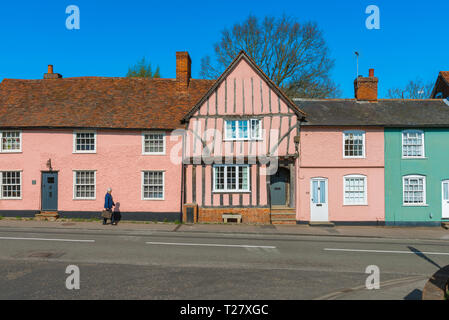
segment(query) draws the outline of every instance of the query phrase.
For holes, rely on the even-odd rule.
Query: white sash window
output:
[[[349,175],[344,177],[344,205],[367,205],[367,183],[366,176],[360,175]]]
[[[21,175],[21,171],[5,171],[0,173],[0,187],[1,191],[0,195],[0,199],[21,199],[22,194],[21,193],[21,189],[22,182]]]
[[[424,157],[424,135],[423,131],[419,130],[406,130],[402,132],[402,156],[405,158],[420,158]]]
[[[403,205],[413,206],[426,205],[426,177],[417,175],[412,175],[408,176],[403,176]]]

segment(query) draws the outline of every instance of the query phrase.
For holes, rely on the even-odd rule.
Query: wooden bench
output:
[[[228,219],[236,219],[237,223],[241,223],[242,217],[242,215],[240,214],[222,214],[222,218],[224,223],[228,223]]]

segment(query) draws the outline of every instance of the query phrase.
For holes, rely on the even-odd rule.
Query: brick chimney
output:
[[[189,83],[191,76],[191,60],[189,55],[188,52],[176,52],[176,78],[178,90],[182,91],[186,91],[189,85]]]
[[[58,73],[53,73],[53,65],[48,65],[48,72],[44,74],[44,79],[57,79],[62,78],[62,75]]]
[[[354,80],[354,86],[355,98],[359,101],[377,101],[378,97],[377,95],[378,83],[378,78],[374,76],[374,69],[369,69],[369,77],[365,77],[359,76],[358,79]]]

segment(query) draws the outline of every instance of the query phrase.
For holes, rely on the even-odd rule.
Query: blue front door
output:
[[[272,175],[270,181],[270,187],[271,205],[287,205],[287,184],[289,180],[289,170],[282,168],[278,168],[276,174]]]
[[[42,211],[57,211],[58,207],[58,173],[52,172],[42,172],[42,193],[41,191],[42,198]]]

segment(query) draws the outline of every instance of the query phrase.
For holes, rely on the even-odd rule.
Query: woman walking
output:
[[[112,189],[110,188],[108,188],[105,196],[105,200],[104,209],[110,213],[111,224],[113,225],[117,225],[116,224],[114,217],[114,213],[112,211],[112,207],[115,206],[111,193],[112,193]],[[105,225],[107,220],[107,218],[105,217],[103,217],[103,225]]]

